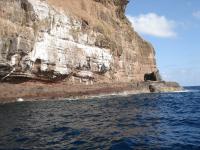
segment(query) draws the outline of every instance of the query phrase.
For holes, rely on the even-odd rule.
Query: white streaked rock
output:
[[[113,59],[111,54],[109,50],[92,46],[87,45],[88,34],[78,34],[76,35],[78,39],[74,39],[73,34],[72,36],[74,30],[81,30],[81,22],[75,19],[76,18],[71,18],[62,12],[59,12],[53,8],[49,6],[46,2],[38,0],[28,0],[33,5],[35,13],[38,14],[39,21],[46,20],[50,20],[51,22],[49,30],[43,30],[39,31],[35,42],[33,51],[29,54],[30,60],[34,62],[38,59],[42,60],[42,63],[46,63],[55,64],[54,71],[61,74],[71,74],[71,69],[78,66],[82,67],[87,64],[87,59],[92,58],[92,62],[96,66],[95,71],[100,69],[99,68],[103,65],[109,70],[111,66]],[[47,65],[42,64],[41,71],[47,71],[48,69]],[[68,68],[67,66],[71,66],[72,68]]]

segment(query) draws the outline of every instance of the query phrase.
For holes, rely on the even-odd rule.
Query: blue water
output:
[[[28,102],[4,104],[0,105],[0,149],[67,149],[74,150],[78,149],[82,150],[89,149],[94,150],[99,149],[122,150],[137,149],[168,150],[185,150],[200,149],[200,87],[187,87],[189,91],[180,93],[150,94],[146,94],[123,97],[95,98],[94,99],[69,101],[69,100],[62,101]]]

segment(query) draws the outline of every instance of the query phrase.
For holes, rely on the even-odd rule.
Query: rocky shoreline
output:
[[[49,100],[58,100],[64,98],[70,98],[74,99],[78,98],[83,99],[88,98],[93,96],[106,95],[116,94],[116,95],[124,93],[129,94],[139,94],[143,93],[162,92],[168,92],[179,91],[183,89],[176,83],[172,82],[151,82],[129,83],[100,83],[91,85],[77,84],[75,85],[63,82],[57,83],[43,83],[35,81],[31,81],[33,82],[26,82],[18,84],[5,83],[1,83],[0,86],[0,103],[3,103],[16,102],[20,99],[23,99],[25,101],[35,101],[48,99]]]
[[[2,0],[0,3],[0,96],[0,103],[20,101],[30,99],[37,100],[46,99],[73,98],[87,98],[91,96],[106,95],[115,93],[119,94],[124,92],[132,94],[156,92],[161,92],[178,91],[182,88],[175,82],[163,82],[156,64],[156,53],[151,43],[145,40],[135,31],[130,22],[126,17],[125,12],[126,7],[129,1],[127,0],[73,0],[22,0],[12,1]]]

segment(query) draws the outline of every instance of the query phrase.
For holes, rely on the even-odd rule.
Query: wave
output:
[[[86,100],[94,99],[98,100],[99,99],[109,98],[122,97],[128,97],[132,95],[148,94],[150,93],[141,92],[143,93],[139,92],[131,91],[125,91],[123,92],[119,92],[107,93],[107,94],[105,93],[94,95],[78,96],[76,98],[76,96],[72,98],[63,98],[59,100],[73,101],[80,100],[85,99],[83,100],[88,99]]]
[[[186,90],[175,91],[171,93],[196,93],[200,92],[200,90],[194,89],[184,89]]]

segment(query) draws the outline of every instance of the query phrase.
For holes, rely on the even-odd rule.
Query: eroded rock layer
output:
[[[128,0],[38,0],[0,0],[0,75],[1,81],[8,80],[15,78],[30,78],[50,81],[66,79],[72,82],[85,82],[89,83],[96,82],[123,82],[151,80],[160,80],[158,70],[156,66],[155,53],[154,49],[151,44],[142,39],[133,29],[125,16],[125,10]]]

